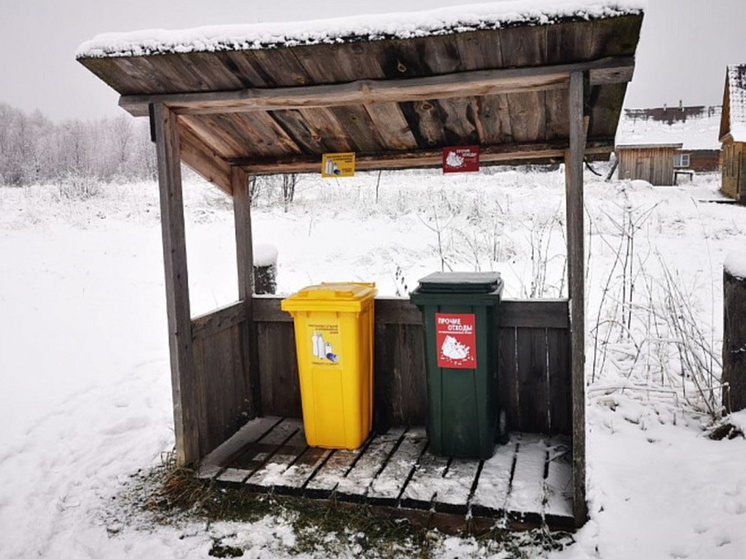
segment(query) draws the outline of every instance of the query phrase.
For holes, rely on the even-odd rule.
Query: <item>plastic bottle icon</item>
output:
[[[325,351],[325,347],[326,345],[323,336],[323,334],[319,333],[317,339],[317,343],[316,347],[317,357],[323,360],[325,357],[326,352]]]
[[[318,347],[318,340],[319,336],[317,332],[315,330],[312,335],[312,350],[313,356],[317,358],[319,357]]]

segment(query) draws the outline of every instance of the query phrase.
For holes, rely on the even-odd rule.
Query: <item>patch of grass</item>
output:
[[[207,527],[216,522],[257,522],[268,516],[280,518],[293,527],[296,541],[291,553],[303,553],[314,556],[352,555],[385,559],[402,558],[430,559],[441,554],[448,536],[427,526],[427,514],[410,519],[401,511],[368,505],[339,502],[335,499],[320,501],[299,497],[252,493],[244,487],[224,488],[196,479],[192,470],[187,468],[174,468],[164,465],[139,474],[129,488],[129,501],[151,515],[156,523],[166,525],[186,519],[204,521]],[[497,521],[492,527],[476,536],[467,532],[474,531],[467,523],[467,530],[457,534],[464,546],[481,556],[485,554],[518,559],[544,556],[547,552],[561,549],[572,542],[572,536],[566,533],[539,529],[517,532],[509,530],[503,522]],[[240,557],[246,551],[233,542],[229,545],[220,538],[213,537],[209,555],[216,557]]]

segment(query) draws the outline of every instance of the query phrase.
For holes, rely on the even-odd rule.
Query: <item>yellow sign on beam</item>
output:
[[[322,177],[326,178],[335,177],[349,177],[354,176],[355,168],[355,152],[341,153],[323,154],[322,159]]]

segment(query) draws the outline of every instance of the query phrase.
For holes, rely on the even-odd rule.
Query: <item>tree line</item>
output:
[[[156,177],[157,169],[154,145],[150,141],[148,119],[136,119],[126,114],[113,118],[105,118],[93,121],[69,120],[59,124],[53,122],[38,110],[30,114],[4,103],[0,103],[0,184],[12,186],[24,186],[32,184],[83,179],[106,182],[151,179]]]

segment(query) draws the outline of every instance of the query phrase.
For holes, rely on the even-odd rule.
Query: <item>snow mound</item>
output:
[[[723,265],[725,270],[729,272],[733,276],[739,278],[746,278],[746,253],[740,249],[739,251],[732,251],[727,254]]]

